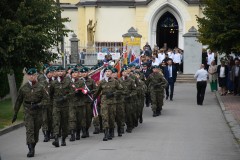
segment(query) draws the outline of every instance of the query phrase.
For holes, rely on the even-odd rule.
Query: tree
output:
[[[47,63],[55,59],[57,55],[50,52],[49,49],[58,44],[62,36],[66,36],[69,31],[64,28],[64,23],[70,21],[66,18],[61,18],[59,15],[61,14],[61,10],[54,0],[1,0],[0,3],[0,64],[0,70],[3,71],[8,72],[10,76],[14,75],[13,70],[16,67],[20,68],[29,67],[35,67],[42,63]],[[11,93],[11,88],[13,84],[9,83],[10,87],[10,91],[12,98],[14,93]],[[16,102],[13,99],[12,102]],[[11,78],[9,76],[9,81]]]
[[[240,1],[238,0],[204,0],[203,7],[204,5],[203,13],[205,17],[199,18],[201,17],[197,17],[197,19],[199,30],[200,35],[198,39],[202,43],[206,45],[209,45],[209,48],[223,52],[228,54],[232,52],[240,54],[240,15],[239,13],[240,9]]]

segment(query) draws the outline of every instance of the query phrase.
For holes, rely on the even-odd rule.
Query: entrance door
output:
[[[167,44],[167,48],[170,48],[175,49],[173,48],[178,47],[178,24],[176,18],[169,12],[165,12],[159,20],[157,26],[157,32],[156,41],[159,48],[161,48],[165,46],[164,44]]]

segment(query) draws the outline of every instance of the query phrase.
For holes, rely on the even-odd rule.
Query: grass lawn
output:
[[[0,129],[1,129],[12,124],[12,118],[14,113],[11,101],[11,99],[5,99],[7,100],[0,101]],[[17,121],[14,123],[19,122],[23,120],[23,110],[21,106],[20,112],[19,110]]]

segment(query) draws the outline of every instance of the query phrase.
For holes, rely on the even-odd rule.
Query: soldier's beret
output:
[[[72,67],[71,74],[77,72],[79,72],[79,69],[75,67],[73,69]]]
[[[147,63],[143,63],[142,66],[148,66]]]
[[[112,68],[112,72],[114,73],[117,73],[118,71],[118,69],[114,68]]]
[[[32,68],[28,69],[26,73],[29,75],[32,75],[37,73],[37,69],[35,68]]]
[[[156,68],[160,68],[159,67],[158,65],[154,65],[153,67],[152,65],[152,69]]]
[[[83,65],[82,64],[79,64],[75,65],[75,67],[83,67]]]
[[[127,67],[123,67],[121,70],[121,74],[122,72],[127,70]]]
[[[85,73],[89,71],[89,68],[85,67],[81,68],[80,71],[81,73]]]
[[[134,68],[139,69],[140,69],[140,66],[138,65]]]
[[[44,70],[50,66],[48,64],[44,64],[42,67],[43,71]]]
[[[62,66],[59,66],[55,69],[58,71],[64,70],[66,69]]]
[[[50,72],[52,72],[56,70],[52,67],[49,67],[46,71],[46,75]]]
[[[111,66],[107,66],[104,70],[105,73],[107,70],[111,70],[112,72],[112,67]]]

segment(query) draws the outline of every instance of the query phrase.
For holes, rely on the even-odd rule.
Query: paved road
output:
[[[103,142],[102,139],[103,135],[92,136],[88,139],[72,142],[67,141],[67,147],[54,148],[50,142],[46,143],[40,142],[37,146],[35,160],[93,160],[104,160],[108,159],[121,160],[179,160],[240,160],[240,153],[232,134],[221,112],[214,94],[210,93],[208,88],[206,95],[206,98],[203,106],[197,106],[195,102],[196,92],[194,84],[177,84],[175,89],[174,102],[166,101],[164,106],[163,115],[153,119],[150,108],[145,108],[144,119],[144,123],[137,128],[130,134],[126,134],[121,138],[116,137],[113,141]],[[23,127],[17,130],[0,137],[0,152],[3,160],[26,160],[27,147],[25,145],[25,131]],[[43,137],[41,134],[41,142]]]

